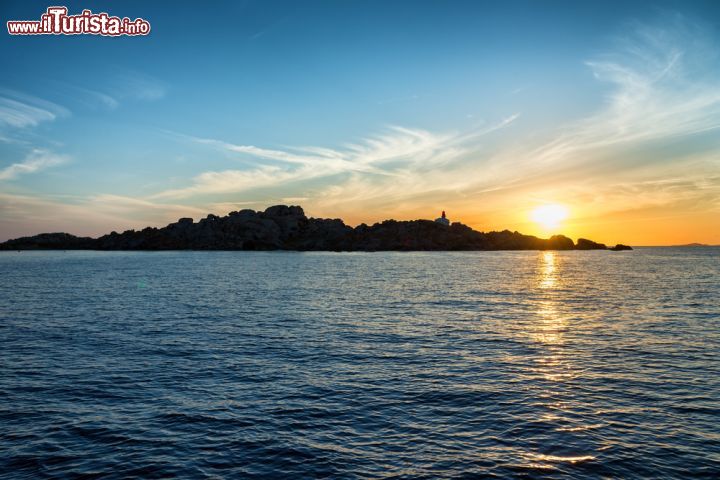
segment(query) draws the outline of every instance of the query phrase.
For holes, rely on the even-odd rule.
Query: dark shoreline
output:
[[[448,225],[428,220],[399,221],[387,220],[370,226],[362,224],[354,228],[346,225],[341,219],[319,219],[306,217],[301,207],[278,205],[261,212],[243,210],[220,217],[212,214],[196,223],[189,217],[161,228],[148,227],[140,231],[130,230],[120,233],[114,232],[97,238],[79,237],[66,233],[49,233],[9,240],[0,244],[0,250],[81,250],[104,251],[269,251],[277,250],[294,251],[374,252],[378,251],[487,251],[550,250],[633,250],[628,246],[620,244],[614,247],[581,238],[576,241],[562,235],[556,235],[546,239],[509,231],[478,232],[459,222]]]

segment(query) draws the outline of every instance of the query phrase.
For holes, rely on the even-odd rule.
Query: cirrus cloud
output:
[[[19,176],[38,172],[54,166],[60,165],[69,161],[69,157],[65,155],[59,155],[46,150],[38,149],[34,149],[20,162],[12,164],[0,170],[0,181],[16,179]]]

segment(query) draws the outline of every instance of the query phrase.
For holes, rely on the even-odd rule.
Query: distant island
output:
[[[576,243],[566,236],[558,235],[545,239],[509,231],[478,232],[459,222],[450,223],[443,214],[442,219],[405,221],[387,220],[370,226],[362,224],[354,228],[347,225],[340,219],[308,218],[300,206],[277,205],[267,208],[264,212],[247,209],[232,212],[223,217],[211,214],[197,222],[190,218],[183,218],[162,228],[148,227],[138,231],[130,230],[120,233],[114,232],[97,238],[79,237],[66,233],[47,233],[10,240],[0,244],[0,250],[285,250],[308,251],[462,251],[485,250],[633,250],[628,246],[620,244],[610,248],[603,244],[580,238]]]
[[[676,248],[696,248],[713,247],[713,245],[706,244],[700,243],[691,243],[687,244],[679,245],[674,245],[671,247]]]

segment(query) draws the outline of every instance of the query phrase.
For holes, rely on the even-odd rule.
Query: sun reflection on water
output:
[[[542,266],[540,274],[541,276],[539,287],[543,289],[550,289],[555,287],[557,283],[556,262],[556,252],[549,251],[542,253]]]
[[[541,346],[539,350],[539,356],[535,358],[534,374],[542,376],[546,380],[553,382],[562,382],[573,376],[567,364],[564,353],[564,334],[568,325],[558,309],[562,300],[559,288],[561,284],[560,273],[560,262],[556,252],[550,251],[541,253],[538,258],[536,285],[538,289],[538,295],[535,312],[536,320],[532,323],[531,334],[532,340]]]
[[[560,300],[558,291],[556,291],[560,284],[558,261],[556,252],[549,251],[541,253],[537,281],[537,285],[542,293],[542,297],[537,303],[537,307],[536,311],[539,321],[535,325],[534,339],[539,342],[546,344],[554,345],[561,344],[563,340],[562,334],[566,327],[565,322],[559,314],[557,307]],[[544,360],[549,362],[549,358]]]
[[[534,296],[533,320],[529,327],[529,335],[535,347],[534,361],[530,369],[530,375],[543,381],[537,384],[536,394],[539,400],[538,405],[537,419],[550,427],[556,432],[562,432],[566,435],[577,435],[589,428],[594,428],[593,424],[588,424],[577,417],[578,406],[573,393],[573,381],[580,374],[568,354],[571,346],[568,342],[570,324],[565,313],[565,287],[563,279],[563,261],[568,261],[555,251],[546,251],[538,254],[534,280],[532,285]],[[527,452],[523,462],[534,469],[551,469],[560,464],[573,464],[596,460],[592,452],[574,452],[570,455],[558,455],[552,449],[544,451]]]

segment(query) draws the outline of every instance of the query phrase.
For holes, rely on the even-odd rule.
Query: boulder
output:
[[[579,238],[575,248],[578,250],[602,250],[607,249],[606,244],[599,243],[583,238]]]

